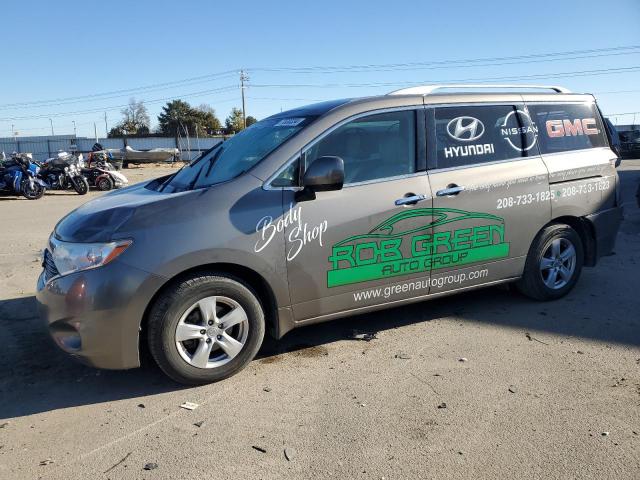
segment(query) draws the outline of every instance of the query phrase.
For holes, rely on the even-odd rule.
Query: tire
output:
[[[108,191],[114,188],[114,183],[112,179],[108,176],[101,176],[103,177],[99,177],[96,181],[96,186],[98,190],[103,191]]]
[[[256,355],[263,341],[265,330],[264,311],[255,293],[242,281],[233,277],[212,272],[196,274],[177,282],[160,296],[150,310],[148,321],[147,341],[153,358],[165,374],[177,382],[188,385],[197,385],[215,382],[233,375],[245,367]],[[244,320],[230,327],[223,324],[225,318],[232,323],[234,318]],[[216,311],[216,315],[207,317],[206,311]],[[230,312],[234,312],[234,317],[229,317]],[[215,297],[215,304],[210,300]],[[231,342],[230,337],[237,343]]]
[[[516,285],[519,291],[530,298],[542,301],[559,299],[569,293],[578,281],[584,261],[584,248],[580,237],[574,229],[565,224],[553,224],[540,231],[534,240],[528,254],[523,275]]]
[[[45,189],[43,186],[34,180],[33,183],[29,182],[29,179],[24,179],[21,184],[21,192],[23,196],[29,200],[36,200],[40,199],[44,195]]]
[[[89,187],[87,179],[83,176],[77,176],[70,179],[72,185],[75,191],[80,195],[85,195],[89,191]]]

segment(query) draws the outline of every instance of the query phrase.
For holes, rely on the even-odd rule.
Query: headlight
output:
[[[60,275],[64,275],[72,272],[96,268],[107,264],[113,260],[127,249],[131,244],[132,240],[122,240],[105,243],[77,243],[63,242],[56,239],[52,235],[49,241],[49,245],[54,263]]]

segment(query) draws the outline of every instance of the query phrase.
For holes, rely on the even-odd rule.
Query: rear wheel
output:
[[[83,176],[74,176],[70,180],[74,189],[79,195],[83,195],[87,193],[89,189],[88,180]]]
[[[555,224],[544,228],[538,235],[532,245],[527,258],[523,276],[517,284],[518,289],[525,295],[538,300],[551,300],[563,297],[573,289],[580,275],[583,264],[584,256],[583,246],[580,237],[574,229],[567,225],[561,224]]]
[[[230,277],[212,273],[195,275],[181,281],[162,294],[151,309],[148,324],[148,343],[152,355],[162,370],[175,381],[191,385],[210,383],[229,377],[244,368],[256,355],[262,343],[265,330],[264,312],[258,299],[251,289],[240,280]]]
[[[110,190],[114,188],[114,183],[112,179],[108,176],[102,176],[97,179],[96,183],[96,187],[101,191],[106,191]]]

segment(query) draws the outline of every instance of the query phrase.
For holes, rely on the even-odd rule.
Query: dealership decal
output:
[[[505,118],[500,128],[500,132],[504,140],[514,149],[522,152],[527,151],[533,148],[537,142],[538,128],[532,121],[529,115],[525,111],[519,110],[513,110]]]
[[[436,208],[423,208],[399,213],[393,216],[366,234],[351,236],[332,246],[332,254],[328,258],[331,267],[327,274],[327,286],[332,287],[445,268],[507,257],[509,252],[509,244],[505,242],[505,230],[504,219],[495,215],[454,209]],[[459,224],[466,220],[472,220],[477,224],[471,227],[446,230],[433,233],[433,228],[449,224]],[[401,226],[407,222],[412,223],[410,228]],[[483,222],[478,226],[478,220]]]
[[[454,146],[444,148],[445,158],[454,157],[462,157],[474,155],[479,155],[494,154],[494,144],[478,144],[476,145]]]
[[[600,133],[600,131],[597,127],[596,120],[595,118],[584,118],[571,120],[567,119],[561,120],[548,120],[546,123],[546,127],[547,135],[552,138],[557,138],[567,136],[596,135]]]
[[[283,119],[278,122],[273,126],[275,127],[293,127],[298,125],[303,122],[305,119],[304,117],[302,118],[289,118]]]
[[[484,134],[485,130],[484,124],[479,120],[473,117],[467,116],[462,116],[453,119],[447,123],[447,132],[450,137],[458,141],[469,142],[477,140]]]
[[[449,121],[446,128],[447,133],[452,139],[462,142],[471,142],[480,139],[486,131],[483,123],[475,117],[465,116],[460,116]],[[476,156],[493,154],[495,152],[493,143],[478,144],[446,147],[444,149],[445,158],[456,157]]]
[[[287,260],[291,261],[299,254],[305,245],[312,242],[317,241],[320,246],[323,246],[323,234],[328,230],[328,223],[326,219],[319,224],[311,227],[308,223],[302,221],[302,208],[299,206],[295,209],[291,203],[290,208],[281,218],[274,222],[273,216],[266,216],[260,219],[256,226],[256,231],[260,236],[253,249],[257,253],[265,249],[273,239],[277,233],[289,230],[288,241],[290,246],[287,255]]]

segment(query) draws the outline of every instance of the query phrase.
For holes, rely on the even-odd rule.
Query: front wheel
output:
[[[190,385],[210,383],[229,377],[244,368],[256,355],[262,343],[265,330],[264,311],[255,293],[240,280],[225,275],[202,273],[184,279],[171,287],[159,297],[149,314],[147,339],[152,356],[163,371],[177,382]]]
[[[83,176],[75,176],[70,179],[73,187],[76,192],[80,195],[84,195],[88,192],[89,188],[87,179]]]
[[[44,195],[45,189],[43,186],[34,180],[30,179],[23,179],[21,186],[21,192],[26,199],[31,200],[35,200],[40,199]]]
[[[580,237],[574,229],[564,224],[555,224],[544,228],[537,236],[532,245],[527,258],[523,276],[517,283],[518,289],[525,295],[537,300],[553,300],[563,297],[573,289],[580,275],[583,264],[584,256],[583,244]]]

